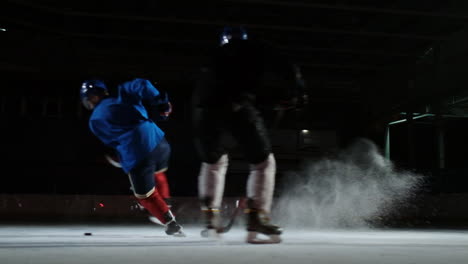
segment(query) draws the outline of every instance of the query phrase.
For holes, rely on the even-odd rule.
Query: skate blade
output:
[[[214,229],[206,229],[202,230],[201,233],[200,233],[202,237],[214,239],[220,239],[221,237],[220,233],[219,233]]]
[[[255,232],[248,232],[247,238],[246,241],[247,243],[256,244],[274,244],[279,243],[282,241],[280,235],[270,235],[262,234],[262,235],[267,237],[266,239],[260,238],[257,236],[261,233]]]
[[[183,231],[179,231],[175,233],[171,236],[178,237],[186,237],[186,235]]]

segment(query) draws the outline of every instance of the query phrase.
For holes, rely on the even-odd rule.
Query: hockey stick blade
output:
[[[220,228],[216,230],[216,233],[220,234],[222,233],[226,233],[231,229],[235,222],[237,218],[241,213],[244,208],[244,199],[241,199],[237,201],[237,205],[230,218],[228,222],[225,226]],[[210,230],[206,229],[205,229],[201,231],[201,236],[204,237],[209,237],[210,235]]]
[[[235,210],[230,218],[228,223],[220,230],[217,232],[221,233],[225,233],[229,231],[232,227],[234,225],[235,221],[242,210],[239,205]]]
[[[121,164],[108,155],[105,155],[106,160],[113,166],[118,168],[122,168]]]

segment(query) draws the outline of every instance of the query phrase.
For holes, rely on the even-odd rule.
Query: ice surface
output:
[[[111,263],[115,264],[132,263],[138,264],[153,263],[201,263],[205,264],[224,263],[268,264],[323,263],[357,263],[361,264],[392,263],[422,263],[426,264],[437,263],[468,263],[468,232],[460,230],[378,230],[372,229],[350,230],[309,230],[287,229],[283,235],[284,243],[269,245],[251,245],[244,242],[246,232],[242,229],[236,228],[225,234],[222,240],[216,241],[200,237],[200,226],[185,226],[187,237],[183,238],[165,236],[162,227],[145,225],[84,225],[36,226],[32,225],[24,226],[2,225],[0,229],[0,263],[5,264],[35,263],[40,264],[71,263]],[[85,236],[84,232],[91,232],[93,236]]]

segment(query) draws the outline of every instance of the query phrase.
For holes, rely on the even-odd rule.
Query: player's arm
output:
[[[156,121],[164,120],[168,118],[172,111],[172,105],[166,92],[161,92],[148,80],[138,78],[120,85],[119,90],[121,100],[123,100],[133,104],[143,104],[148,112],[150,118]]]
[[[163,92],[158,96],[152,99],[146,107],[151,117],[156,121],[162,121],[167,120],[167,119],[170,115],[172,112],[172,105],[166,92]]]
[[[150,101],[160,97],[160,91],[154,87],[149,80],[137,78],[119,85],[119,97],[122,101],[133,104],[138,104],[145,100]]]
[[[302,75],[300,67],[294,64],[290,67],[292,67],[293,81],[294,85],[292,90],[293,92],[292,97],[294,101],[295,108],[298,109],[302,108],[308,104],[309,97],[306,86],[305,81]]]
[[[279,63],[279,74],[281,74],[285,82],[281,89],[285,90],[282,93],[284,97],[282,99],[277,106],[284,109],[282,110],[293,109],[297,109],[301,108],[308,103],[308,94],[307,94],[305,82],[303,78],[301,70],[299,66],[291,62],[285,57],[280,56],[276,58]]]

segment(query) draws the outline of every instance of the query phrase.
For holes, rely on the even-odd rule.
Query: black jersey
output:
[[[202,68],[194,99],[195,106],[204,108],[209,107],[223,107],[232,103],[241,103],[247,101],[254,102],[257,107],[264,108],[272,107],[282,100],[286,100],[297,95],[301,92],[301,86],[302,82],[298,79],[297,69],[272,46],[264,42],[248,40],[234,40],[217,48],[213,53],[208,62]]]

